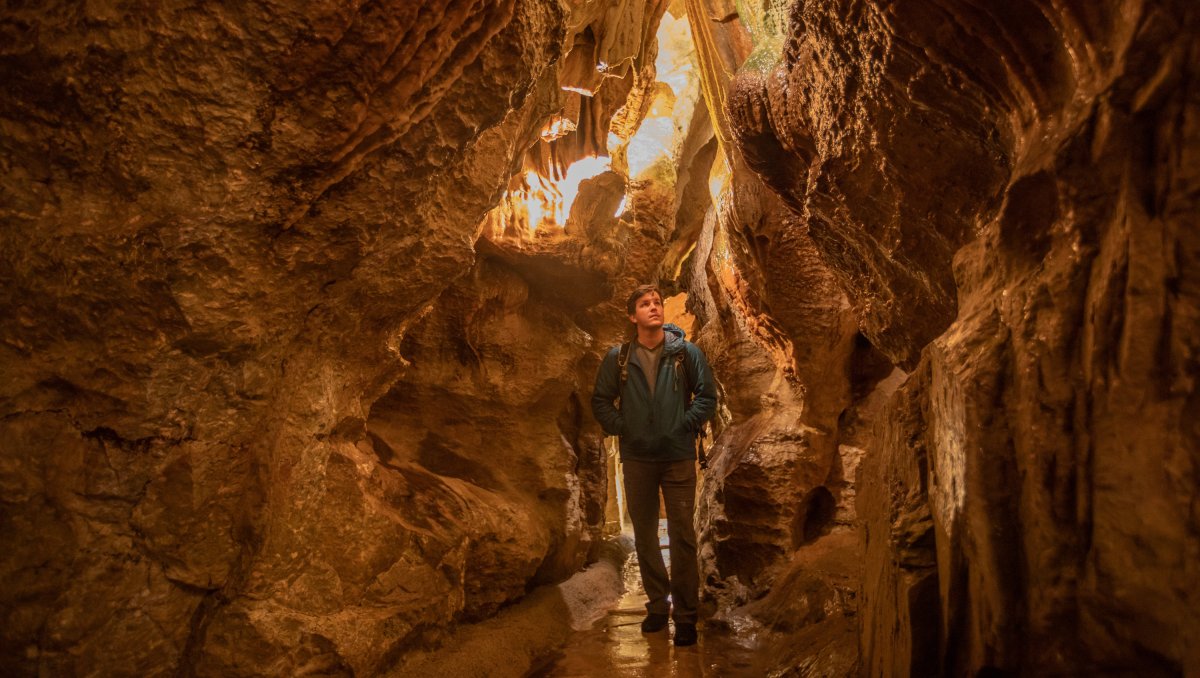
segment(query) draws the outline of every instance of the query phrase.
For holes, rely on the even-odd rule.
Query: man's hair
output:
[[[657,294],[662,301],[663,295],[657,286],[653,284],[646,284],[638,287],[632,291],[627,300],[626,306],[628,315],[633,315],[636,310],[638,300],[644,296],[651,293]]]

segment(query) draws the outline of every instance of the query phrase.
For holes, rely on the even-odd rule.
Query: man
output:
[[[611,348],[599,368],[592,400],[593,413],[606,433],[620,436],[620,456],[623,464],[626,502],[633,525],[637,558],[648,603],[642,631],[650,634],[667,628],[669,613],[675,621],[674,645],[683,646],[695,644],[699,587],[694,518],[696,479],[695,437],[716,407],[716,386],[702,350],[686,340],[684,331],[673,324],[664,325],[663,301],[658,289],[650,284],[636,288],[626,302],[634,340],[625,346]],[[670,561],[670,577],[664,565],[658,540],[659,488],[666,504]]]

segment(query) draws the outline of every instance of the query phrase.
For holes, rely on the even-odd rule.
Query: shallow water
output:
[[[612,676],[644,677],[648,678],[718,676],[724,677],[757,676],[762,674],[751,668],[755,650],[753,637],[738,635],[717,627],[707,628],[703,621],[699,626],[699,641],[695,646],[676,648],[671,641],[672,628],[652,634],[641,634],[640,624],[645,614],[644,598],[635,561],[631,560],[625,568],[626,591],[618,604],[588,630],[576,632],[566,646],[546,663],[528,674],[528,678],[558,678]]]

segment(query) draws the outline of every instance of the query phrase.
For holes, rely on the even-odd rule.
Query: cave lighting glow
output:
[[[675,19],[668,11],[663,17],[656,35],[659,49],[655,64],[658,82],[666,84],[667,88],[661,89],[652,104],[649,112],[628,144],[627,153],[630,178],[637,178],[661,159],[668,156],[673,151],[683,124],[676,112],[676,103],[685,96],[694,82],[692,60],[691,56],[693,51],[691,32],[685,15]]]
[[[656,92],[646,117],[628,141],[609,131],[607,144],[610,155],[623,154],[628,162],[628,179],[636,179],[676,151],[680,134],[685,127],[699,96],[698,81],[693,69],[694,53],[691,31],[685,14],[676,19],[669,11],[664,14],[657,33],[659,49],[655,62],[657,77]],[[509,194],[510,209],[527,211],[529,231],[555,226],[564,227],[582,181],[613,169],[611,158],[590,156],[569,165],[563,180],[555,181],[530,170],[524,176],[524,187]],[[574,123],[564,118],[552,119],[542,133],[543,140],[550,141],[574,130]],[[628,206],[629,198],[626,194],[613,216],[620,216]],[[603,73],[607,66],[599,63],[598,70]],[[713,184],[714,191],[719,190],[719,184]],[[593,92],[580,92],[589,96]]]
[[[711,199],[714,205],[718,205],[721,195],[727,186],[730,178],[729,168],[723,156],[718,154],[711,168],[709,176],[709,186]]]
[[[647,116],[629,143],[627,154],[630,176],[634,178],[639,177],[657,161],[669,154],[675,135],[675,126],[670,117],[651,118]]]
[[[612,216],[619,217],[625,210],[628,204],[629,197],[627,193],[622,199],[620,203]]]
[[[580,184],[585,180],[596,176],[610,169],[611,165],[610,159],[593,156],[588,156],[570,165],[564,178],[558,182],[549,181],[532,171],[526,173],[525,179],[529,189],[523,199],[528,212],[530,229],[535,230],[547,222],[561,226],[565,224],[572,205],[578,193]]]
[[[524,202],[528,215],[529,230],[536,231],[541,224],[546,215],[549,203],[545,197],[546,190],[552,188],[552,184],[549,185],[543,181],[538,173],[530,171],[526,173],[525,180],[529,188],[524,194]]]
[[[686,14],[676,19],[669,11],[664,15],[656,36],[660,48],[655,62],[657,80],[670,86],[676,97],[681,96],[693,81],[693,68],[692,55],[694,49],[690,27]]]

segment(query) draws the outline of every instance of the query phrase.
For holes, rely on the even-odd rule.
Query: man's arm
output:
[[[617,356],[618,351],[609,351],[602,363],[598,371],[591,401],[593,414],[605,432],[610,435],[619,435],[623,426],[623,419],[619,410],[613,404],[620,395],[619,370]]]
[[[685,366],[691,371],[689,375],[692,386],[692,401],[685,413],[685,421],[690,430],[697,431],[712,417],[715,412],[717,400],[717,392],[714,378],[703,352],[693,344],[689,344],[685,348],[689,353],[690,359]]]

